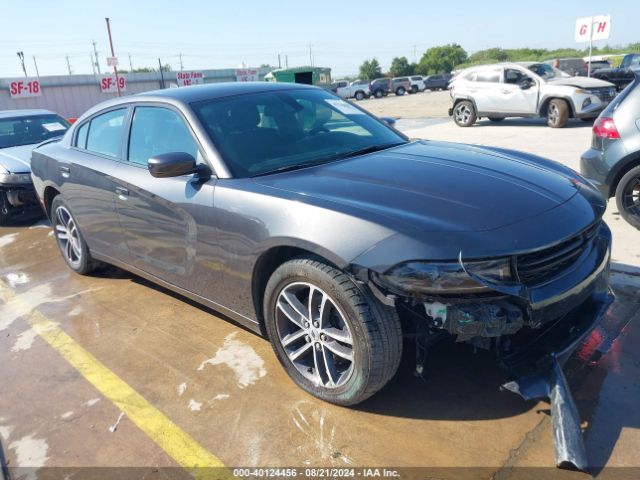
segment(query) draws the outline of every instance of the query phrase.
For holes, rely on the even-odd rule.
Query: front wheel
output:
[[[355,99],[359,101],[363,100],[365,97],[364,92],[360,91],[357,91],[355,94]]]
[[[266,287],[264,302],[264,315],[266,329],[276,355],[288,374],[299,387],[322,400],[341,405],[354,405],[367,399],[383,387],[394,375],[399,364],[402,350],[402,334],[399,320],[395,309],[383,305],[366,291],[362,290],[344,273],[320,261],[309,258],[299,258],[286,262],[275,270]]]
[[[405,94],[406,91],[404,87],[398,87],[400,88],[396,89],[395,93],[397,96],[401,96]]]
[[[54,198],[51,207],[51,218],[54,235],[61,253],[68,266],[77,273],[84,275],[90,273],[100,264],[92,258],[88,247],[81,233],[77,223],[65,201],[59,195]]]
[[[474,106],[472,102],[467,100],[464,100],[457,103],[453,110],[453,115],[454,121],[458,126],[463,127],[469,127],[475,123],[477,116]]]
[[[549,102],[547,117],[547,123],[549,127],[556,128],[561,128],[565,126],[568,120],[569,115],[569,111],[568,106],[566,101],[561,99],[554,99]]]
[[[419,89],[418,86],[414,85],[411,88],[411,93],[413,94],[418,93]]]
[[[383,97],[384,94],[382,90],[376,90],[374,93],[374,97],[378,99]]]
[[[620,181],[616,189],[616,203],[619,211],[623,218],[631,225],[640,230],[640,166],[636,166],[624,175]]]

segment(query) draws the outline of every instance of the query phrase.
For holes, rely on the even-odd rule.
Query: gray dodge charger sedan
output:
[[[101,103],[82,116],[61,139],[40,145],[33,153],[32,166],[35,189],[52,222],[57,244],[70,269],[85,275],[103,263],[119,266],[203,304],[268,337],[280,362],[297,385],[321,399],[344,405],[360,403],[384,386],[396,374],[405,338],[415,339],[419,351],[443,336],[498,351],[502,360],[520,358],[534,345],[562,350],[595,327],[607,299],[611,234],[601,217],[606,205],[598,191],[573,171],[552,161],[515,151],[432,141],[412,141],[363,110],[319,88],[290,84],[247,83],[207,85],[151,92]]]

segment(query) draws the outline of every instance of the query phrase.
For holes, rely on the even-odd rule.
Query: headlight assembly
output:
[[[464,268],[457,262],[408,262],[395,266],[383,274],[377,276],[379,283],[393,291],[418,294],[438,294],[479,293],[491,291],[491,289],[473,277],[490,283],[512,282],[511,270],[509,259],[490,260],[464,263]]]
[[[0,184],[26,184],[32,182],[30,173],[22,173],[18,174],[14,173],[0,173]]]

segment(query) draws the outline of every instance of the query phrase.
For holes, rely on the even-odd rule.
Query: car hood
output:
[[[559,78],[547,80],[546,83],[550,85],[571,86],[579,88],[592,88],[611,87],[614,85],[609,82],[595,78],[575,76],[576,77],[564,78]]]
[[[30,165],[31,153],[36,145],[22,145],[20,146],[4,148],[0,149],[0,166],[11,173],[30,173]]]
[[[297,194],[298,201],[325,205],[401,231],[478,231],[491,230],[535,216],[565,203],[577,193],[576,179],[570,172],[554,162],[515,152],[496,151],[489,148],[443,142],[419,141],[382,151],[346,160],[286,173],[258,177],[254,180],[263,185]]]

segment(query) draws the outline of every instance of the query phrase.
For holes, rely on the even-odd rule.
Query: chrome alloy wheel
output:
[[[72,266],[76,267],[80,265],[82,258],[82,246],[76,224],[69,211],[63,206],[59,206],[56,210],[54,220],[54,231],[61,251],[67,260]]]
[[[640,219],[640,177],[638,177],[633,180],[625,185],[623,193],[623,207],[628,214],[636,217]]]
[[[467,123],[472,114],[471,110],[467,104],[461,103],[455,108],[454,112],[456,121],[460,123]]]
[[[339,387],[347,382],[354,370],[354,361],[353,336],[343,314],[329,295],[316,286],[305,282],[290,283],[282,289],[277,299],[275,317],[279,341],[289,360],[301,374],[316,385],[331,389]]]
[[[549,107],[548,112],[548,120],[552,125],[556,125],[558,121],[560,116],[560,112],[556,104],[552,103]]]

